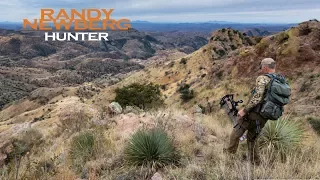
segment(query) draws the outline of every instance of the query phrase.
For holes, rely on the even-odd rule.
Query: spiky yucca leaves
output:
[[[165,166],[170,164],[174,164],[178,162],[179,158],[178,154],[174,146],[172,141],[164,130],[159,128],[156,128],[151,130],[140,130],[135,133],[131,138],[125,150],[125,157],[128,164],[136,166],[141,166],[153,169],[157,169]]]
[[[80,171],[84,164],[92,157],[94,152],[94,148],[95,138],[93,134],[89,132],[84,132],[74,137],[73,138],[71,144],[70,151],[70,155],[72,162],[73,166],[78,170]]]
[[[275,121],[268,121],[264,128],[263,128],[261,137],[260,138],[260,144],[261,148],[265,148],[269,151],[280,153],[280,155],[284,155],[290,151],[296,149],[299,145],[301,141],[302,137],[303,139],[304,130],[299,122],[290,120],[289,117],[285,117]]]

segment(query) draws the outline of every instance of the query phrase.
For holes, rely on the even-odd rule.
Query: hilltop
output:
[[[228,28],[218,30],[212,33],[207,44],[190,54],[174,51],[169,55],[160,50],[153,61],[145,64],[143,69],[135,69],[119,80],[105,86],[100,86],[94,82],[79,83],[79,85],[61,87],[39,88],[31,92],[29,96],[21,99],[5,107],[0,113],[1,157],[7,157],[5,151],[15,137],[20,137],[28,133],[28,137],[35,142],[30,151],[21,162],[21,168],[25,176],[34,177],[42,166],[52,170],[38,175],[45,178],[60,179],[91,178],[113,179],[143,178],[139,171],[125,166],[123,162],[123,150],[131,135],[140,128],[150,128],[162,123],[174,139],[178,149],[182,154],[182,165],[159,170],[164,179],[206,179],[210,177],[221,179],[247,178],[245,159],[245,144],[241,145],[239,157],[235,157],[234,161],[227,158],[222,152],[231,130],[231,125],[223,112],[218,105],[221,98],[226,94],[235,94],[237,99],[248,100],[249,94],[257,76],[260,61],[266,57],[273,57],[277,62],[277,71],[286,76],[292,88],[292,99],[285,112],[289,117],[290,121],[299,121],[306,130],[302,148],[293,155],[288,155],[288,159],[285,163],[277,162],[275,166],[270,168],[268,163],[256,168],[256,178],[319,178],[320,142],[315,130],[309,125],[310,120],[319,121],[320,91],[320,23],[316,21],[307,21],[280,33],[261,38],[251,37],[239,31]],[[115,97],[115,89],[134,83],[150,83],[159,84],[166,108],[162,109],[149,111],[145,110],[128,112],[108,117],[105,110]],[[80,172],[74,171],[71,167],[68,155],[72,138],[83,132],[93,132],[98,138],[102,149],[98,149],[100,153],[84,165]],[[184,103],[181,99],[179,89],[187,84],[194,91],[194,97]],[[76,69],[81,68],[94,69],[102,64],[92,64],[88,57],[83,56],[84,61]],[[197,110],[200,106],[210,110],[203,114]],[[33,162],[38,165],[28,169]],[[81,127],[79,131],[75,130],[74,126]],[[77,120],[85,120],[83,124]]]

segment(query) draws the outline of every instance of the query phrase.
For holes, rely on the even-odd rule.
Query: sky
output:
[[[108,9],[113,8],[114,10],[111,16],[114,19],[129,18],[131,21],[136,20],[155,22],[196,22],[219,21],[223,21],[245,23],[297,23],[312,19],[316,19],[320,20],[320,0],[0,0],[0,21],[22,22],[22,19],[39,19],[40,8],[50,8],[58,10],[62,8],[67,9],[75,8],[73,9],[93,8]]]

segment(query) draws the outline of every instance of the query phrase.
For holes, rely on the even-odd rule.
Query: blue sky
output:
[[[311,19],[320,19],[320,0],[0,0],[0,21],[7,21],[22,22],[22,19],[26,18],[30,19],[39,18],[39,13],[41,8],[49,8],[58,9],[62,8],[69,9],[74,8],[78,9],[87,8],[102,8],[106,9],[113,8],[115,9],[112,15],[113,19],[128,18],[132,20],[142,20],[154,22],[194,22],[219,21],[224,21],[248,23],[295,23],[305,21]]]

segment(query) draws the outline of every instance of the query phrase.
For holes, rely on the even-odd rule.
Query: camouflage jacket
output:
[[[262,102],[263,98],[264,98],[265,92],[266,91],[271,80],[270,78],[264,75],[260,75],[256,80],[256,84],[252,94],[246,106],[245,107],[245,111],[248,112],[249,112],[261,102]]]

